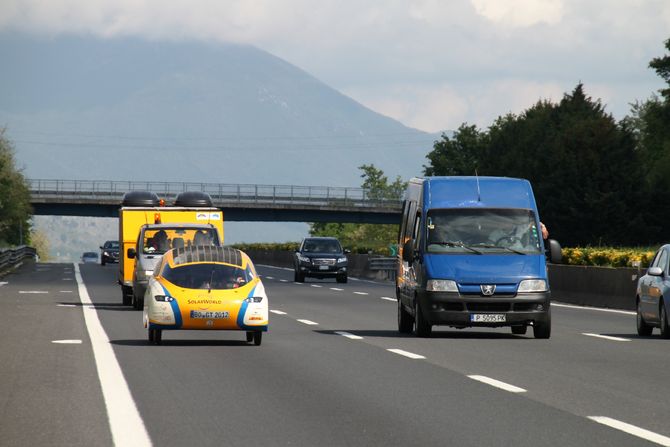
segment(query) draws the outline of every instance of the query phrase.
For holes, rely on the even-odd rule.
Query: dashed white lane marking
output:
[[[298,319],[297,321],[307,325],[318,325],[318,323],[309,320],[303,319]]]
[[[152,444],[124,377],[123,372],[116,358],[108,337],[103,328],[86,288],[80,273],[79,267],[76,263],[74,267],[80,300],[83,305],[83,311],[86,325],[92,346],[98,374],[107,410],[108,420],[115,445],[151,446]]]
[[[66,281],[72,281],[72,278],[64,278],[61,280]]]
[[[266,279],[274,280],[275,278],[271,276],[265,276]]]
[[[286,315],[286,312],[285,312],[278,310],[270,310],[270,312],[278,315]]]
[[[59,304],[56,306],[61,307],[76,307],[76,305],[72,304]]]
[[[387,349],[387,351],[403,356],[407,357],[411,359],[425,359],[426,357],[406,351],[399,349]]]
[[[601,416],[588,416],[588,418],[596,422],[616,429],[657,444],[664,446],[670,446],[670,438],[656,433],[612,418]]]
[[[19,294],[47,294],[50,292],[46,291],[19,291]]]
[[[507,383],[496,380],[485,376],[477,375],[468,375],[467,377],[472,378],[470,379],[476,380],[506,391],[514,393],[519,393],[526,392],[526,390]]]
[[[630,339],[622,338],[623,337],[608,336],[599,334],[591,333],[582,333],[582,335],[593,337],[600,338],[608,340],[617,341],[627,342],[631,341]]]
[[[73,293],[73,291],[71,290],[61,290],[58,292],[63,293]]]
[[[299,285],[304,285],[304,283],[296,282],[293,283]]]
[[[366,292],[361,292],[355,291],[352,293],[359,295],[368,295],[368,293]]]
[[[82,340],[72,339],[67,339],[63,340],[53,340],[52,343],[59,344],[81,344],[82,342]]]
[[[359,340],[364,338],[362,337],[357,335],[342,331],[335,331],[335,334],[337,334],[350,339]]]
[[[280,279],[279,281],[283,283],[287,283],[289,281],[285,279]]]
[[[8,282],[4,281],[0,281],[0,286],[2,286],[8,284]]]
[[[397,299],[395,298],[388,297],[382,296],[381,299],[384,300],[390,301],[397,302]]]
[[[339,288],[331,287],[330,290],[339,291],[343,291],[343,289]]]
[[[320,288],[324,287],[323,286],[315,284],[312,284],[311,287]]]
[[[551,302],[551,306],[576,309],[585,310],[593,310],[603,312],[615,313],[619,314],[628,315],[636,315],[636,312],[620,310],[594,307],[582,306],[571,305],[559,303]]]

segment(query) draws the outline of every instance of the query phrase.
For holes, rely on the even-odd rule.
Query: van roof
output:
[[[492,208],[516,208],[536,210],[536,205],[531,185],[526,179],[498,177],[454,176],[452,177],[428,177],[424,179],[424,208],[469,208],[473,207]]]

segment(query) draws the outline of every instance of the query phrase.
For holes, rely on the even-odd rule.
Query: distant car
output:
[[[214,246],[192,246],[169,250],[164,254],[149,280],[144,299],[144,325],[148,330],[149,343],[161,344],[163,330],[230,330],[246,332],[246,340],[260,346],[263,332],[268,330],[268,301],[264,286],[257,274],[250,258],[242,251],[228,247]]]
[[[98,256],[97,252],[85,252],[82,254],[81,261],[83,263],[97,263],[98,261]]]
[[[296,282],[304,282],[306,277],[325,278],[336,278],[338,283],[346,283],[348,278],[348,260],[346,255],[350,250],[343,250],[340,243],[336,238],[328,237],[311,237],[303,239],[298,250],[294,255],[294,278]]]
[[[105,265],[107,263],[119,263],[119,241],[106,241],[100,248],[101,251],[100,258],[101,265]]]
[[[637,331],[639,335],[644,336],[651,335],[653,328],[658,327],[663,338],[670,338],[670,328],[668,320],[668,307],[670,303],[670,243],[659,248],[652,261],[645,275],[638,279],[636,297]]]

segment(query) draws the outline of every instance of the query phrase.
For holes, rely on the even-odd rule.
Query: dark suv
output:
[[[338,283],[347,283],[347,271],[348,261],[346,255],[350,250],[343,250],[341,245],[336,238],[328,237],[310,237],[304,239],[300,245],[298,250],[294,255],[294,270],[295,274],[294,278],[296,282],[304,282],[305,277],[326,278],[330,278],[335,277]]]
[[[101,265],[105,265],[107,263],[119,263],[119,241],[107,241],[100,247],[101,253],[100,259]]]

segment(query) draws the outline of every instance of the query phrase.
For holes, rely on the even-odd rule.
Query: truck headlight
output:
[[[539,279],[531,279],[529,280],[522,280],[519,284],[518,293],[541,292],[547,292],[547,284],[545,280]]]
[[[456,282],[452,280],[447,280],[433,279],[427,281],[426,290],[436,292],[458,292],[458,288]]]

